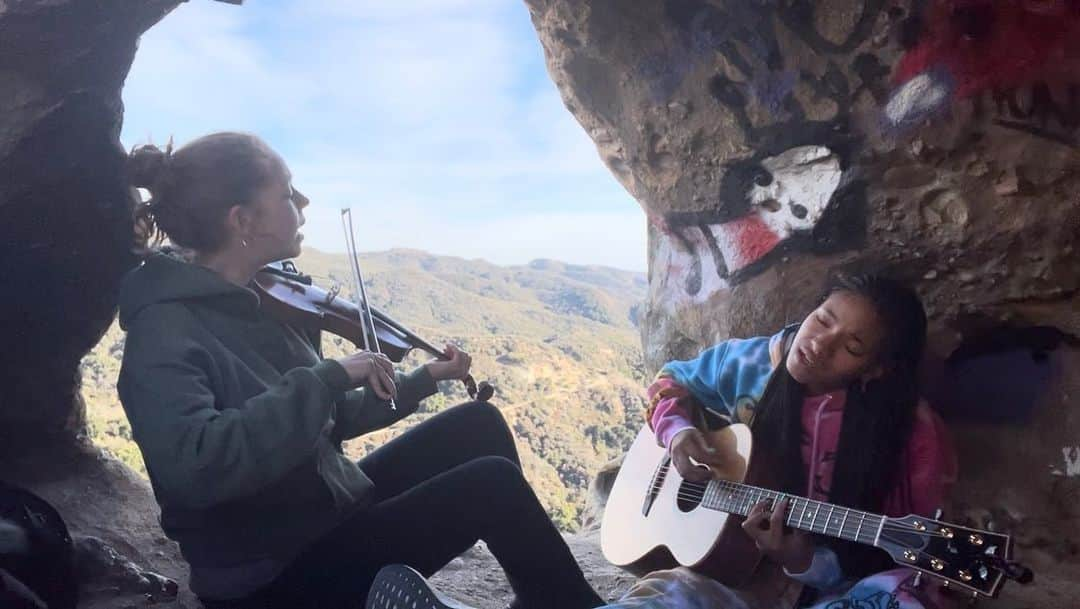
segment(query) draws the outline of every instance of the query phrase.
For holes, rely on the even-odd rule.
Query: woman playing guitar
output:
[[[912,289],[879,276],[840,276],[831,281],[818,307],[799,325],[787,328],[770,337],[726,340],[688,361],[666,363],[649,389],[651,404],[648,417],[657,442],[669,449],[673,466],[686,481],[707,481],[712,474],[705,466],[723,470],[725,456],[711,449],[701,428],[722,421],[749,423],[753,438],[774,473],[778,491],[892,516],[933,513],[942,503],[955,474],[955,461],[943,422],[919,396],[916,376],[925,341],[927,319],[920,301]],[[765,557],[781,566],[786,577],[805,586],[796,605],[815,608],[930,609],[942,602],[937,590],[909,585],[915,572],[905,569],[886,570],[892,561],[882,551],[843,540],[814,536],[785,525],[789,501],[763,501],[752,506],[742,527]],[[705,607],[710,606],[764,608],[758,599],[684,568],[646,575],[615,608]]]
[[[385,355],[363,351],[334,360],[321,358],[318,337],[267,315],[251,285],[254,277],[266,264],[299,255],[305,200],[292,189],[290,172],[281,157],[255,136],[219,132],[197,139],[173,153],[150,146],[133,151],[130,164],[131,185],[148,189],[152,198],[137,210],[137,227],[143,244],[160,232],[191,254],[185,259],[154,251],[122,281],[119,318],[127,336],[118,390],[158,501],[165,534],[177,541],[191,568],[190,586],[207,607],[322,608],[361,606],[375,573],[387,563],[406,563],[429,576],[482,538],[507,572],[521,607],[582,609],[602,605],[523,476],[512,435],[497,409],[477,401],[452,408],[423,422],[356,463],[342,455],[340,442],[385,426],[415,411],[420,401],[436,392],[436,382],[467,378],[470,355],[447,345],[445,361],[432,361],[408,375],[396,374]]]
[[[655,547],[655,537],[646,516],[668,509],[660,521],[677,527],[681,513],[689,520],[706,505],[728,502],[722,487],[701,485],[715,474],[737,470],[734,451],[716,450],[703,430],[727,423],[748,423],[756,450],[749,468],[764,468],[772,490],[784,492],[783,501],[758,501],[768,490],[733,491],[735,503],[747,517],[740,525],[746,536],[697,527],[687,533],[690,540],[714,552],[707,563],[647,573],[623,598],[605,609],[787,609],[794,606],[818,609],[938,609],[959,602],[909,568],[890,569],[891,556],[866,541],[875,535],[862,531],[866,511],[897,517],[932,514],[941,504],[955,476],[955,460],[943,422],[919,396],[916,376],[925,341],[927,321],[921,302],[911,289],[879,276],[835,277],[818,307],[800,324],[771,336],[723,341],[691,360],[665,364],[648,392],[652,402],[647,416],[656,442],[670,450],[670,461],[684,482],[672,481],[664,459],[656,469],[637,470],[640,459],[633,459],[630,479],[644,484],[621,488],[623,471],[611,492],[602,534],[606,557],[629,548],[633,560],[648,565],[657,560],[638,550]],[[376,581],[374,609],[388,587],[404,582],[426,593],[431,591],[415,573],[385,571]],[[753,575],[731,587],[723,567]],[[735,537],[748,538],[769,561],[758,563],[759,553],[748,551]],[[832,536],[806,533],[788,525],[793,517],[804,519],[798,528],[831,532]],[[826,511],[807,508],[807,499],[834,504]],[[895,534],[896,526],[875,529],[880,540]],[[793,502],[803,506],[801,517],[788,510]],[[627,471],[640,439],[622,465]],[[662,507],[650,498],[672,500]],[[992,551],[1007,556],[1005,547]]]

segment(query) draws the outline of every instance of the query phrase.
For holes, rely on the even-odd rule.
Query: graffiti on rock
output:
[[[708,266],[726,281],[737,281],[771,258],[770,254],[784,250],[783,246],[796,236],[809,234],[820,221],[840,184],[842,171],[838,157],[829,148],[818,146],[801,146],[786,150],[778,155],[729,169],[726,182],[732,198],[743,197],[738,206],[747,210],[730,219],[719,219],[712,214],[686,213],[669,214],[665,219],[667,231],[682,230],[682,241],[693,245],[696,251],[706,252],[713,259]]]
[[[1054,469],[1053,473],[1057,475],[1068,477],[1080,477],[1080,446],[1067,446],[1062,448],[1064,463],[1063,469]]]
[[[898,130],[920,124],[960,103],[971,103],[977,117],[1007,127],[1077,147],[1075,132],[1080,125],[1080,2],[1073,0],[935,0],[910,19],[905,38],[906,51],[893,72],[893,90],[883,110],[885,125]]]
[[[732,2],[721,5],[703,0],[664,0],[665,15],[674,25],[678,37],[647,53],[638,68],[656,101],[667,101],[702,66],[716,66],[705,87],[732,124],[717,160],[719,192],[689,206],[697,210],[667,213],[659,223],[661,253],[670,263],[656,265],[656,274],[667,268],[687,275],[662,279],[677,303],[697,301],[766,270],[790,251],[824,254],[863,247],[866,234],[866,185],[854,164],[865,134],[856,132],[853,105],[857,97],[868,91],[886,131],[899,134],[962,103],[970,105],[974,119],[1080,148],[1080,0],[921,0],[909,12],[879,0],[853,4],[850,18],[836,21],[811,0]],[[886,65],[874,49],[884,30],[904,51],[896,65]]]
[[[718,71],[707,84],[712,99],[734,120],[733,141],[738,143],[718,166],[719,191],[697,211],[668,213],[660,224],[659,264],[654,265],[654,277],[677,305],[702,301],[710,295],[764,271],[787,252],[798,250],[825,253],[860,247],[865,239],[865,184],[847,169],[860,140],[850,129],[852,86],[838,65],[828,62],[819,75],[811,72],[781,52],[785,37],[797,36],[805,45],[823,54],[845,52],[865,40],[880,3],[871,3],[841,39],[820,34],[806,16],[814,11],[813,2],[788,2],[783,8],[767,2],[733,3],[726,8],[698,0],[667,0],[666,13],[682,34],[682,43],[664,50],[668,61],[682,67],[655,80],[654,96],[669,95],[682,81],[674,76],[689,73],[688,60],[720,62],[734,69]],[[644,66],[655,66],[661,61],[651,57]],[[681,271],[681,276],[660,276]],[[642,70],[646,77],[656,71]]]
[[[660,231],[650,278],[651,300],[669,307],[673,307],[704,303],[713,295],[729,287],[729,282],[723,277],[727,274],[713,233],[707,226],[663,227]]]

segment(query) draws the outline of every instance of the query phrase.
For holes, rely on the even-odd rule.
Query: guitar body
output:
[[[762,557],[751,538],[741,529],[742,517],[699,507],[700,486],[683,480],[669,460],[666,449],[658,445],[651,430],[646,426],[639,433],[623,462],[608,499],[601,527],[601,548],[608,561],[637,575],[682,565],[734,588],[744,590],[760,599],[796,599],[802,587],[786,576],[778,566]],[[773,480],[751,458],[751,433],[746,425],[734,424],[706,434],[711,445],[730,460],[719,477],[735,482],[766,485]]]
[[[772,490],[779,487],[764,458],[752,458],[750,430],[745,425],[735,424],[705,435],[725,464],[713,471],[715,479],[705,484],[684,481],[648,427],[642,429],[628,452],[610,493],[601,528],[601,547],[607,560],[638,575],[683,565],[739,591],[749,606],[794,607],[803,587],[785,574],[778,565],[762,557],[750,537],[741,529],[743,518],[759,501],[774,505],[787,500],[786,526],[814,534],[880,548],[898,564],[975,598],[996,596],[1006,578],[1029,582],[1032,572],[1012,560],[1012,541],[1008,535],[946,522],[914,514],[901,517],[889,517]]]

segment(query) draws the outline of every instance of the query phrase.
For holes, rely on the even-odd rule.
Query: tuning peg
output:
[[[935,510],[934,517],[935,520],[940,520],[943,514],[943,511],[940,507]]]
[[[968,604],[970,605],[974,605],[977,601],[979,596],[977,592],[972,592],[970,597],[968,600]]]
[[[912,588],[919,588],[921,585],[921,580],[923,575],[923,571],[917,571],[914,578],[912,582]]]

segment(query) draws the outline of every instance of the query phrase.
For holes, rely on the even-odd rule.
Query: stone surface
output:
[[[119,461],[86,444],[74,443],[66,446],[53,446],[48,453],[27,453],[5,460],[2,472],[5,481],[33,490],[57,509],[66,522],[75,543],[77,569],[80,574],[80,609],[109,609],[158,605],[180,609],[196,609],[199,605],[187,588],[187,568],[175,543],[165,539],[158,522],[159,511],[148,484]]]
[[[0,412],[0,452],[51,442],[56,435],[71,438],[81,430],[83,415],[77,396],[77,363],[105,330],[114,315],[116,286],[122,273],[134,263],[130,250],[132,196],[122,177],[124,152],[118,141],[122,115],[121,88],[135,53],[139,35],[167,13],[180,0],[148,0],[144,2],[39,0],[0,3],[0,176],[1,244],[5,269],[0,275],[0,290],[5,296],[0,332],[7,339],[0,360],[0,382],[7,390]]]
[[[73,539],[76,561],[76,566],[86,594],[92,598],[103,595],[142,595],[148,600],[174,599],[178,596],[179,588],[176,581],[140,567],[119,553],[101,538],[90,536],[78,536]]]
[[[121,89],[135,53],[139,36],[181,0],[99,0],[0,0],[0,228],[0,256],[5,266],[0,275],[0,334],[6,338],[0,357],[0,384],[5,390],[0,406],[0,478],[27,488],[52,502],[67,521],[74,537],[95,536],[116,550],[115,562],[101,564],[87,585],[106,584],[102,590],[89,590],[84,607],[116,607],[126,592],[136,592],[134,603],[146,602],[145,594],[168,584],[148,581],[147,589],[125,590],[126,576],[148,567],[175,579],[184,571],[174,546],[154,542],[161,537],[156,508],[148,486],[120,464],[104,457],[81,437],[85,427],[77,369],[81,358],[109,326],[115,311],[115,289],[121,276],[135,262],[130,250],[132,196],[123,177],[124,152],[119,142],[122,113]]]
[[[827,272],[842,268],[884,268],[914,283],[925,300],[932,325],[926,390],[953,425],[961,460],[962,483],[957,487],[955,517],[993,513],[992,523],[1017,533],[1018,555],[1052,570],[1079,572],[1077,504],[1080,493],[1080,380],[1077,243],[1080,223],[1080,14],[1072,3],[834,0],[828,2],[716,0],[526,0],[564,103],[593,138],[603,160],[649,216],[650,295],[642,326],[647,364],[654,370],[668,359],[690,356],[721,338],[766,333],[806,315]],[[1066,606],[1068,583],[1051,577],[1047,588],[1011,588],[1013,606]],[[1045,344],[1043,330],[1057,337]]]

